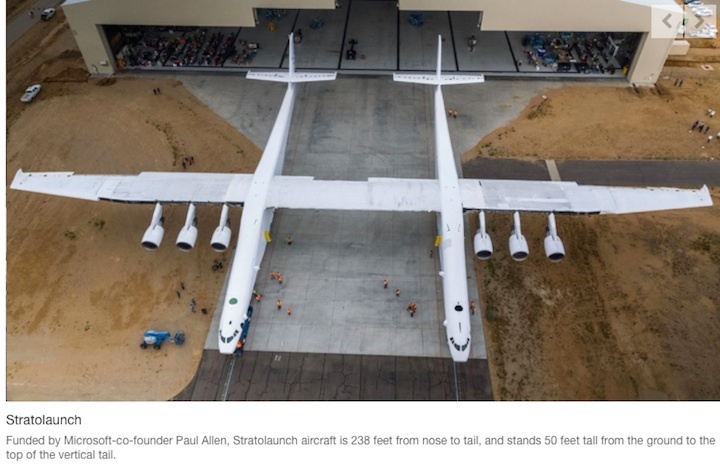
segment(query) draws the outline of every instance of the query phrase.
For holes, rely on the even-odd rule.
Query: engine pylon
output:
[[[482,260],[487,260],[493,255],[493,246],[492,241],[486,230],[485,215],[484,211],[480,211],[479,216],[479,228],[474,237],[474,250],[477,257]]]
[[[515,211],[513,216],[514,222],[509,240],[509,245],[511,256],[515,261],[523,261],[527,259],[529,255],[529,250],[527,242],[521,231],[521,226],[519,212]]]
[[[544,240],[544,247],[547,258],[552,262],[559,262],[563,260],[565,256],[565,251],[563,243],[557,233],[557,229],[554,214],[553,212],[548,215],[548,226],[546,230],[546,236]]]

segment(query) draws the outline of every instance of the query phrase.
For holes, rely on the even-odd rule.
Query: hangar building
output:
[[[299,29],[298,68],[380,73],[402,70],[433,70],[438,33],[444,37],[443,70],[514,76],[569,74],[579,77],[615,76],[637,84],[652,84],[657,80],[674,39],[651,34],[654,19],[651,5],[661,4],[680,10],[673,0],[501,0],[398,0],[153,0],[66,0],[62,6],[89,71],[95,74],[112,74],[127,69],[160,69],[170,67],[249,69],[286,67],[286,35]]]

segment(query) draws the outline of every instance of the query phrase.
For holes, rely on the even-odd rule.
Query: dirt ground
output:
[[[7,399],[13,400],[158,400],[170,398],[186,386],[195,373],[225,273],[211,270],[215,258],[228,264],[228,255],[209,252],[209,238],[219,219],[219,208],[198,208],[199,249],[185,254],[174,248],[173,239],[185,218],[185,208],[165,208],[166,234],[164,245],[156,252],[145,252],[139,242],[152,213],[151,207],[113,205],[8,191],[7,374]],[[28,73],[26,82],[42,82],[43,90],[29,106],[19,102],[20,90],[8,90],[7,185],[21,166],[26,170],[73,170],[79,173],[138,173],[142,171],[180,171],[183,156],[194,155],[193,172],[253,172],[261,151],[189,93],[179,82],[168,80],[88,80],[78,52],[60,52]],[[188,337],[184,347],[165,344],[160,351],[139,349],[143,332],[150,329],[174,332],[184,330]],[[199,309],[194,315],[188,307],[193,297]],[[239,210],[232,209],[231,220],[239,222]],[[67,40],[70,33],[64,30],[59,41]],[[163,93],[158,97],[151,91],[158,86]],[[177,297],[181,281],[186,289]],[[204,306],[209,315],[199,313]]]
[[[509,225],[505,215],[490,215],[487,222],[499,248],[491,262],[476,262],[494,392],[497,399],[720,399],[720,207],[636,216],[558,217],[559,230],[567,249],[567,261],[556,265],[545,261],[540,245],[545,225],[543,216],[522,217],[532,254],[524,264],[511,261],[501,241]],[[207,251],[206,239],[217,224],[219,209],[199,208],[199,251],[180,253],[171,242],[185,216],[185,209],[166,209],[166,242],[157,253],[141,251],[139,241],[150,218],[151,208],[86,202],[8,191],[7,398],[13,400],[163,400],[179,392],[194,375],[224,275],[210,270],[214,257],[226,262],[228,257]],[[143,171],[179,171],[182,156],[195,155],[194,171],[251,172],[261,151],[196,99],[178,81],[123,78],[112,81],[89,80],[67,28],[43,22],[8,51],[7,170],[9,184],[17,170],[71,170],[81,173],[137,173]],[[720,109],[717,76],[685,68],[669,71],[657,91],[575,85],[552,91],[539,113],[540,94],[514,123],[485,137],[463,159],[495,157],[618,159],[660,157],[707,159],[720,154],[702,146],[704,138],[687,130],[709,107]],[[149,329],[187,332],[185,347],[165,346],[159,351],[138,349],[142,332]],[[40,81],[44,89],[32,104],[19,103],[22,88]],[[191,313],[187,305],[193,297],[209,314]],[[673,87],[674,77],[685,77],[682,90]],[[182,281],[187,289],[176,297]],[[717,206],[720,192],[712,190]]]
[[[550,399],[573,400],[596,399],[720,399],[720,229],[720,189],[713,189],[714,208],[626,216],[556,217],[568,256],[564,262],[552,265],[544,257],[541,243],[546,225],[545,216],[523,215],[523,229],[534,253],[525,263],[513,262],[506,251],[498,250],[490,262],[475,261],[485,312],[484,326],[495,399]],[[511,157],[527,159],[675,159],[701,160],[720,159],[720,141],[707,142],[707,135],[689,131],[695,119],[710,123],[712,135],[720,131],[720,124],[706,114],[708,108],[720,109],[720,76],[717,71],[706,72],[696,68],[667,68],[656,88],[642,89],[572,85],[538,94],[515,121],[483,138],[476,147],[464,154],[463,161]],[[488,215],[488,230],[498,240],[504,237],[510,224],[507,215]],[[674,85],[678,78],[683,78],[682,88]],[[503,242],[495,241],[504,250]]]

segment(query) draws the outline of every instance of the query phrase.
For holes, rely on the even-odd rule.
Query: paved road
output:
[[[223,400],[227,392],[227,400],[276,400],[456,400],[455,378],[451,359],[445,358],[407,357],[294,353],[276,352],[247,352],[236,360],[231,376],[228,376],[232,362],[232,357],[221,355],[216,350],[205,350],[197,376],[189,386],[173,400],[211,401]],[[457,364],[458,400],[493,400],[487,360],[471,360],[467,363]]]
[[[7,24],[6,37],[6,48],[8,48],[24,34],[35,24],[42,21],[40,17],[41,12],[46,8],[56,8],[61,3],[56,0],[38,0],[35,4],[26,11]],[[31,9],[34,13],[34,17],[31,19],[28,13]],[[56,21],[55,17],[49,21]]]
[[[705,184],[711,187],[720,186],[720,162],[716,161],[604,161],[570,160],[556,162],[561,180],[572,181],[587,185],[647,186],[656,187],[700,187]],[[507,159],[484,159],[480,158],[463,165],[463,174],[465,178],[502,179],[550,180],[545,162]]]

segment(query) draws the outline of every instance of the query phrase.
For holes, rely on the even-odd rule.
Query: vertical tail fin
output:
[[[394,81],[423,84],[438,85],[457,84],[480,83],[484,82],[484,77],[482,74],[478,75],[470,75],[442,74],[442,36],[438,34],[438,47],[436,71],[436,75],[418,74],[411,74],[393,73]]]
[[[437,62],[436,77],[439,85],[441,83],[442,79],[442,36],[438,34],[438,45]]]
[[[289,77],[291,83],[295,75],[295,62],[294,39],[294,34],[292,31],[289,36]]]

